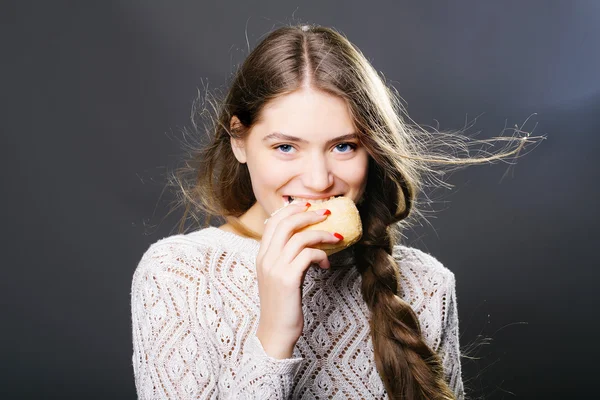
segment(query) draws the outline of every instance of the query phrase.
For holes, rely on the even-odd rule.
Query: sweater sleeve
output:
[[[153,244],[143,256],[133,277],[131,300],[133,343],[133,367],[137,395],[140,400],[153,399],[285,399],[290,396],[294,376],[303,358],[277,360],[266,355],[256,335],[249,335],[238,363],[235,353],[243,349],[234,349],[232,354],[231,344],[227,344],[227,349],[220,345],[219,333],[228,339],[241,338],[236,332],[223,332],[227,327],[212,318],[205,310],[212,310],[213,315],[229,312],[212,302],[213,297],[205,294],[211,290],[206,274],[199,272],[200,268],[190,268],[192,257],[187,256],[184,247],[175,243]],[[200,263],[207,261],[196,255],[193,262]]]
[[[461,372],[459,333],[459,324],[456,299],[455,280],[454,274],[450,271],[450,277],[443,301],[445,303],[443,319],[443,328],[441,338],[440,346],[438,351],[441,356],[446,379],[457,400],[463,400],[465,396]]]
[[[139,263],[133,278],[131,297],[133,345],[133,368],[137,394],[139,400],[162,399],[218,399],[217,375],[220,368],[218,357],[211,345],[205,332],[196,328],[190,312],[189,302],[192,286],[188,278],[178,275],[182,262],[173,251],[170,244],[154,244],[146,252]]]
[[[296,373],[304,358],[275,359],[267,355],[262,346],[259,339],[253,334],[247,341],[245,347],[244,354],[238,374],[237,374],[234,387],[227,399],[286,399],[290,398],[293,387],[293,380]]]

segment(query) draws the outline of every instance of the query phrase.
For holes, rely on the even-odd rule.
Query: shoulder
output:
[[[258,242],[246,239],[214,227],[210,227],[184,234],[178,234],[160,239],[153,243],[149,247],[143,254],[137,266],[134,276],[147,275],[159,276],[163,279],[185,279],[196,280],[211,274],[216,266],[225,263],[231,263],[238,260],[251,259],[253,253],[258,247]]]
[[[402,277],[414,286],[422,287],[426,291],[435,291],[450,292],[454,290],[455,282],[455,277],[453,272],[442,264],[436,257],[419,249],[402,245],[395,245],[393,251],[393,256],[397,263]]]
[[[162,238],[149,245],[143,254],[139,262],[137,269],[152,269],[166,271],[169,267],[164,263],[180,262],[184,262],[189,259],[204,255],[209,247],[209,243],[194,237],[194,233],[189,234],[178,234]]]
[[[131,286],[132,313],[143,313],[148,305],[152,305],[153,309],[162,317],[169,315],[182,319],[189,310],[187,302],[191,293],[196,293],[203,298],[205,294],[209,292],[212,285],[210,275],[215,263],[213,253],[215,248],[210,237],[203,230],[185,234],[178,234],[162,238],[149,245],[141,257],[133,274]]]
[[[188,277],[192,280],[209,269],[216,241],[205,228],[201,230],[185,234],[177,234],[162,238],[149,245],[149,246],[144,252],[139,261],[134,274],[134,281],[142,276],[146,277],[151,276],[158,277],[163,280],[184,278]]]
[[[440,345],[445,326],[447,326],[449,305],[454,300],[455,292],[455,274],[447,268],[433,256],[418,249],[402,246],[395,246],[393,255],[397,263],[400,274],[401,295],[410,305],[418,316],[423,332],[423,337],[432,348],[437,349]]]

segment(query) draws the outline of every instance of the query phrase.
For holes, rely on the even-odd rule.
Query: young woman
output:
[[[425,181],[437,172],[430,165],[486,162],[518,152],[528,138],[521,138],[516,150],[484,159],[464,160],[433,152],[434,135],[408,126],[402,120],[399,101],[356,47],[333,29],[303,25],[279,28],[266,37],[249,55],[237,73],[224,100],[216,105],[217,117],[212,121],[210,141],[192,149],[192,157],[174,176],[185,210],[181,225],[190,217],[223,217],[227,223],[167,237],[151,245],[139,262],[132,285],[133,363],[139,399],[229,398],[273,399],[296,398],[367,399],[463,399],[458,322],[454,275],[432,256],[398,242],[409,216],[419,215],[417,197]],[[320,243],[336,243],[341,237],[335,232],[298,230],[331,217],[326,210],[307,212],[307,205],[341,194],[355,201],[363,223],[363,235],[359,243],[329,257],[315,246]],[[456,134],[443,137],[445,148],[466,145]]]

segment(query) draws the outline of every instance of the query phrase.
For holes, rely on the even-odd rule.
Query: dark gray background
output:
[[[467,120],[480,116],[471,132],[481,131],[480,138],[492,137],[535,114],[523,128],[548,137],[514,167],[503,164],[471,167],[450,177],[456,189],[435,191],[436,208],[428,224],[407,233],[410,244],[433,254],[456,274],[462,345],[466,345],[483,336],[492,339],[478,350],[476,360],[463,359],[464,379],[473,399],[582,398],[593,386],[598,356],[597,268],[598,224],[597,197],[600,113],[600,1],[462,1],[322,2],[265,1],[259,6],[240,1],[137,2],[3,2],[0,10],[2,54],[1,68],[3,192],[2,269],[2,398],[134,399],[135,393],[131,363],[130,279],[141,256],[151,243],[172,233],[176,218],[164,218],[171,195],[161,195],[166,170],[175,165],[181,152],[177,139],[181,128],[189,125],[190,108],[198,87],[223,88],[238,63],[271,27],[295,21],[333,26],[347,35],[400,92],[414,121],[448,130],[461,128]]]

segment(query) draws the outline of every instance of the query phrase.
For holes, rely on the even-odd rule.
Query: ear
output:
[[[232,150],[237,160],[242,164],[246,163],[246,155],[245,142],[241,139],[237,139],[230,135],[230,139]],[[235,131],[241,127],[242,125],[241,121],[235,116],[232,116],[230,123],[230,131]]]

